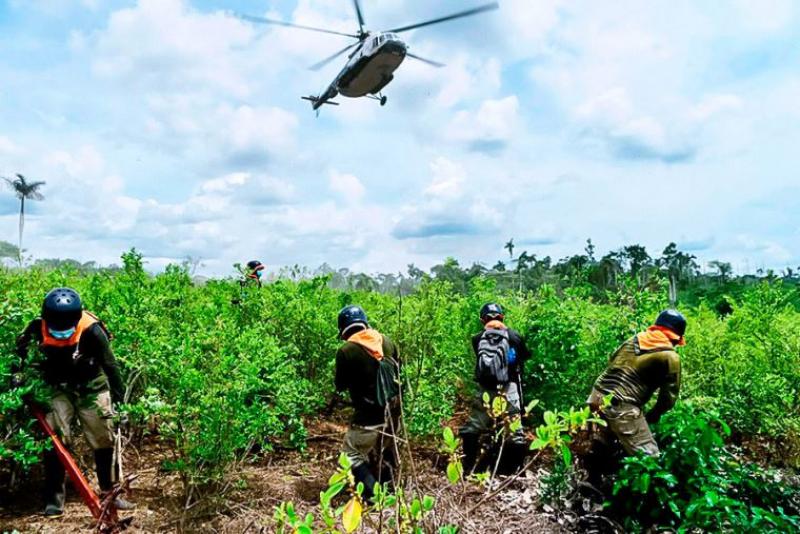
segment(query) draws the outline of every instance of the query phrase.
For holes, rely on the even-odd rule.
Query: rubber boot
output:
[[[463,472],[466,477],[473,473],[480,449],[479,436],[476,434],[469,433],[461,435],[462,441],[462,448],[464,455],[462,461]]]
[[[527,447],[525,443],[517,443],[510,439],[505,445],[498,468],[498,473],[505,475],[512,475],[516,473],[522,468],[527,451]]]
[[[58,517],[63,514],[65,498],[65,470],[54,450],[49,450],[44,452],[45,483],[44,490],[45,509],[43,514],[47,517]]]
[[[363,483],[364,487],[362,494],[362,498],[366,501],[370,501],[374,495],[374,487],[377,482],[368,465],[365,463],[351,469],[356,483],[361,482]]]
[[[113,448],[102,448],[94,451],[96,467],[96,471],[101,492],[101,500],[109,492],[113,489],[112,475],[113,463]],[[118,496],[114,501],[115,507],[119,510],[130,510],[135,508],[134,504]]]

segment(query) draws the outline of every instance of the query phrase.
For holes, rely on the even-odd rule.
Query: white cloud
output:
[[[460,111],[455,114],[447,129],[447,137],[467,144],[470,150],[481,152],[496,152],[506,146],[518,131],[520,126],[519,113],[519,102],[517,96],[513,95],[500,99],[484,100],[475,112],[465,111]]]
[[[709,95],[704,98],[697,104],[691,108],[689,114],[692,119],[699,121],[703,121],[723,112],[741,109],[743,106],[743,101],[739,96],[730,94],[716,94]]]
[[[190,9],[184,0],[139,0],[135,7],[119,10],[112,14],[105,30],[94,36],[96,51],[93,69],[99,76],[120,81],[129,87],[156,86],[164,88],[191,89],[198,85],[209,87],[239,97],[247,96],[252,89],[236,62],[235,49],[249,44],[253,38],[253,31],[250,25],[223,13],[201,14]]]
[[[364,186],[358,178],[354,175],[345,173],[341,173],[335,170],[331,170],[329,174],[329,186],[332,191],[341,196],[347,203],[359,203],[364,196],[366,191]]]
[[[493,195],[487,199],[479,177],[469,174],[461,165],[443,157],[438,157],[430,163],[431,180],[425,188],[423,198],[411,201],[400,209],[400,215],[396,219],[392,234],[396,239],[423,239],[435,237],[457,237],[481,235],[499,229],[508,218],[511,199],[509,195]],[[496,182],[498,188],[502,185]]]
[[[443,157],[439,157],[430,163],[430,167],[432,178],[428,186],[424,189],[424,193],[430,197],[453,200],[460,198],[464,191],[464,185],[466,173],[462,166],[455,162]]]
[[[0,155],[7,156],[15,155],[21,153],[22,151],[21,147],[20,147],[9,138],[5,136],[0,136]]]

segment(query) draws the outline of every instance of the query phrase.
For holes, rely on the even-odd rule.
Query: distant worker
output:
[[[472,346],[476,357],[475,378],[478,388],[469,420],[459,431],[464,452],[463,467],[464,473],[469,474],[475,471],[483,471],[491,466],[498,448],[492,441],[496,431],[494,418],[487,412],[483,399],[484,393],[489,393],[490,403],[497,395],[503,395],[508,402],[507,415],[513,418],[522,416],[522,373],[525,363],[530,357],[530,353],[522,337],[517,331],[506,326],[504,311],[498,303],[488,303],[481,308],[479,316],[484,329],[472,338]],[[528,447],[523,431],[519,429],[506,439],[502,447],[502,458],[498,459],[501,472],[515,472],[521,467]]]
[[[335,384],[337,392],[349,391],[354,411],[345,439],[343,451],[349,459],[355,480],[364,484],[363,498],[367,500],[371,499],[376,482],[392,481],[397,461],[394,438],[398,429],[400,410],[400,361],[397,347],[388,337],[371,328],[364,310],[358,306],[348,306],[340,311],[338,318],[339,338],[346,342],[336,353]]]
[[[599,482],[602,473],[607,472],[612,464],[609,460],[614,454],[616,440],[628,455],[642,454],[650,456],[659,456],[659,449],[647,423],[657,423],[663,414],[670,410],[675,404],[679,394],[681,369],[680,358],[674,347],[685,345],[686,319],[678,310],[669,309],[660,313],[653,326],[623,343],[610,358],[607,368],[596,381],[587,402],[593,411],[600,414],[609,425],[595,432],[587,461],[591,483]],[[643,415],[642,410],[657,389],[659,392],[656,403],[647,414]],[[610,395],[610,404],[603,408],[603,399]]]
[[[111,491],[113,486],[112,476],[114,447],[113,419],[115,415],[114,406],[123,402],[124,389],[105,327],[94,315],[83,310],[79,294],[71,288],[57,288],[50,291],[44,299],[41,316],[30,322],[16,342],[17,361],[12,369],[12,386],[18,387],[24,384],[25,362],[30,345],[34,342],[45,358],[37,368],[42,378],[53,390],[46,419],[67,445],[70,441],[72,424],[77,414],[87,441],[93,451],[101,494]],[[54,449],[44,451],[45,485],[45,517],[56,517],[63,514],[65,498],[65,471]],[[132,504],[118,497],[116,503],[118,509],[125,510],[133,508]]]
[[[252,283],[256,283],[260,288],[261,284],[261,279],[265,271],[265,267],[260,261],[256,260],[252,260],[247,263],[247,269],[244,280],[242,281],[242,285],[246,285]]]

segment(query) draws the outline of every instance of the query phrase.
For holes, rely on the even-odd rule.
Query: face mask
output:
[[[259,270],[257,271],[256,272],[256,277],[260,279],[261,278],[263,274],[263,270]]]
[[[76,329],[75,327],[65,330],[59,331],[48,328],[50,335],[56,339],[62,340],[70,338],[75,333]]]

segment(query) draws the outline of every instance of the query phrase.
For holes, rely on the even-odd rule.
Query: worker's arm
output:
[[[117,362],[110,345],[110,341],[102,328],[98,325],[94,325],[91,330],[92,348],[98,354],[101,367],[103,371],[108,379],[113,404],[121,404],[124,400],[125,388],[121,379]]]
[[[349,373],[347,367],[347,358],[342,347],[336,352],[335,379],[335,385],[336,391],[341,392],[345,391],[349,389]]]
[[[22,333],[17,338],[15,348],[16,359],[12,362],[11,369],[12,375],[20,372],[24,369],[30,344],[35,341],[35,333],[41,326],[41,321],[37,319],[30,322]]]
[[[679,395],[681,379],[681,369],[679,356],[675,352],[669,351],[666,356],[665,367],[666,375],[665,379],[660,388],[658,397],[656,403],[646,416],[648,423],[657,423],[663,414],[670,410],[675,404]]]

